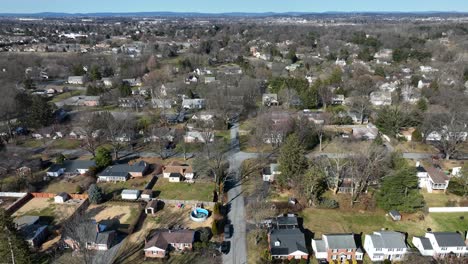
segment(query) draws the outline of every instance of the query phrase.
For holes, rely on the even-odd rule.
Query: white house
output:
[[[207,139],[209,143],[214,141],[214,134],[213,132],[209,132],[191,131],[187,131],[186,135],[184,137],[184,142],[189,143],[206,143]]]
[[[80,85],[84,84],[85,80],[85,76],[69,76],[68,79],[68,84],[75,84]]]
[[[388,92],[375,91],[370,94],[370,101],[373,105],[378,106],[391,105],[392,101],[391,94],[392,93]]]
[[[205,99],[195,98],[197,99],[192,99],[184,98],[182,102],[182,107],[186,109],[201,109],[205,107]]]
[[[413,237],[412,241],[414,246],[418,249],[423,256],[431,256],[437,259],[444,258],[450,256],[463,257],[468,255],[468,251],[464,241],[462,237],[459,233],[453,232],[427,232],[424,237]]]
[[[108,88],[113,86],[113,79],[111,78],[102,78],[101,80],[105,87],[109,87]]]
[[[276,179],[274,178],[281,173],[279,170],[279,164],[275,164],[271,163],[268,167],[263,168],[262,174],[263,180],[263,181],[272,182]]]
[[[122,191],[121,196],[123,200],[137,200],[139,198],[140,194],[140,190],[131,190],[127,189]]]
[[[443,191],[445,192],[448,187],[450,179],[444,172],[432,166],[424,167],[420,166],[418,161],[416,165],[417,169],[417,175],[420,188],[425,188],[430,193],[437,191]]]
[[[401,233],[393,231],[378,231],[370,235],[366,235],[364,241],[364,249],[368,254],[369,258],[373,261],[383,261],[387,259],[391,261],[399,261],[403,260],[408,252],[408,248],[405,241],[405,235]]]
[[[163,167],[163,177],[167,179],[171,182],[179,182],[185,179],[188,180],[193,180],[194,176],[194,172],[192,167],[190,165],[184,164],[179,163],[174,161]]]

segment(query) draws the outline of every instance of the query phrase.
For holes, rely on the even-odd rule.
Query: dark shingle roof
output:
[[[48,172],[56,172],[61,169],[63,168],[65,173],[70,173],[75,172],[79,169],[88,169],[89,167],[96,166],[95,161],[91,160],[66,160],[61,164],[54,164],[49,168]]]
[[[143,173],[147,167],[147,165],[143,160],[139,162],[132,165],[124,164],[119,164],[110,166],[106,168],[103,172],[98,175],[100,176],[118,176],[122,177],[126,176],[130,173]]]
[[[195,235],[195,231],[191,230],[178,230],[174,231],[166,230],[157,230],[152,234],[150,239],[145,243],[145,249],[155,246],[162,249],[167,249],[168,245],[172,243],[193,243]]]
[[[299,229],[295,228],[293,229],[275,229],[271,230],[270,235],[270,246],[272,255],[288,255],[298,250],[306,253],[308,252],[305,243],[305,236]],[[275,242],[280,241],[280,246],[275,246]]]
[[[445,173],[438,169],[434,167],[427,167],[426,169],[430,178],[431,178],[434,183],[445,184],[448,179],[448,178],[445,174]]]
[[[434,232],[431,234],[433,234],[437,242],[440,247],[463,247],[466,245],[465,244],[460,234],[455,232]]]
[[[432,250],[433,248],[431,244],[429,239],[425,237],[416,237],[420,239],[422,245],[424,250]]]

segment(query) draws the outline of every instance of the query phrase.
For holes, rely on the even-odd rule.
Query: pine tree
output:
[[[307,158],[305,156],[305,149],[296,134],[291,134],[286,140],[280,150],[279,162],[281,174],[277,178],[278,183],[281,187],[285,187],[291,180],[300,176],[304,173],[308,166]]]
[[[102,201],[103,197],[102,190],[95,184],[91,184],[88,190],[88,198],[90,202],[94,204],[98,204]]]
[[[0,258],[2,262],[9,263],[13,262],[19,264],[27,264],[32,263],[28,246],[24,240],[24,239],[19,236],[11,218],[6,212],[5,210],[0,208]]]
[[[104,168],[112,164],[112,156],[110,150],[104,147],[99,147],[96,151],[96,155],[95,159],[96,165],[98,168]]]

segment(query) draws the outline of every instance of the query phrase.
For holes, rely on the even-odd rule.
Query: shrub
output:
[[[339,207],[339,203],[335,200],[334,199],[322,198],[320,202],[319,203],[318,207],[321,208],[331,209],[335,209]]]
[[[89,201],[94,204],[98,204],[102,201],[103,197],[102,191],[96,184],[92,184],[92,186],[91,184],[88,190],[89,200]]]
[[[83,189],[81,185],[77,185],[75,191],[76,193],[81,194],[83,191]]]
[[[211,230],[213,235],[219,235],[218,224],[218,220],[213,220]]]

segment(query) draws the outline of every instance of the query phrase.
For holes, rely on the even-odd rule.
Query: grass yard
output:
[[[61,223],[74,213],[78,205],[60,204],[55,204],[53,198],[33,198],[15,212],[12,216],[17,217],[27,215],[47,217],[51,220],[56,224]]]
[[[23,141],[19,143],[18,144],[23,147],[30,148],[36,148],[40,147],[44,145],[44,141],[43,140],[33,139],[32,138]]]
[[[410,142],[402,141],[404,142],[399,142],[399,144],[395,146],[395,149],[402,152],[422,153],[438,153],[437,149],[430,145],[417,142]]]
[[[349,140],[338,138],[333,138],[333,139],[326,141],[322,143],[322,152],[327,153],[347,153],[354,152],[357,150],[361,149],[365,149],[370,146],[372,142],[371,141],[367,141]],[[312,153],[320,153],[320,147],[318,144],[312,151]]]
[[[77,140],[63,138],[61,139],[57,139],[53,141],[49,147],[57,149],[74,149],[79,148],[81,143],[79,142],[81,141]]]
[[[424,190],[420,190],[428,207],[437,207],[456,206],[465,206],[465,205],[468,201],[462,197],[454,195],[455,194],[441,193],[429,193]],[[462,205],[460,205],[460,203],[465,203]]]
[[[266,231],[262,230],[255,230],[247,233],[247,262],[250,263],[264,263],[265,261],[263,257],[262,259],[262,254],[264,254],[264,252],[268,250],[268,244],[267,235]]]
[[[169,179],[159,178],[155,185],[152,189],[159,193],[158,198],[165,199],[184,200],[213,201],[213,191],[215,188],[215,184],[211,182],[205,182],[197,181],[194,183],[187,183],[183,182],[177,183],[172,183],[167,180]]]
[[[121,190],[128,189],[136,189],[143,190],[146,184],[151,180],[151,176],[144,176],[146,177],[130,179],[128,181],[124,182],[115,182],[117,183],[109,182],[100,182],[96,184],[100,187],[101,187],[104,192],[108,193],[119,192],[119,195]]]
[[[381,209],[374,212],[364,211],[349,211],[326,209],[305,209],[302,213],[304,220],[304,227],[309,229],[315,233],[315,237],[319,237],[325,233],[334,233],[349,232],[369,234],[382,228],[404,232],[408,232],[409,236],[423,235],[429,227],[434,231],[464,231],[468,225],[468,213],[431,213],[427,215],[420,214],[403,214],[403,221],[392,221]]]
[[[56,103],[55,102],[63,101],[61,100],[67,99],[73,96],[76,96],[85,94],[85,91],[78,90],[74,90],[72,91],[66,92],[58,95],[53,98],[52,101],[52,102]]]

